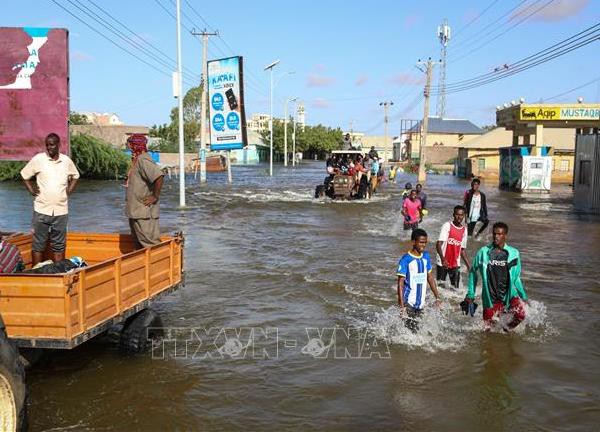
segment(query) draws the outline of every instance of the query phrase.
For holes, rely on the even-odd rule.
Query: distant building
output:
[[[90,124],[102,126],[114,126],[125,125],[120,119],[115,113],[107,113],[85,112],[80,113],[85,116]]]
[[[126,149],[126,141],[129,135],[134,133],[141,134],[148,134],[149,128],[145,126],[125,125],[97,125],[92,124],[88,125],[70,125],[69,129],[71,135],[80,134],[86,134],[105,141],[114,147],[120,149]]]
[[[252,114],[251,119],[247,121],[247,130],[259,133],[261,131],[268,130],[269,126],[270,116],[266,114],[256,113],[257,114]]]
[[[496,128],[470,141],[463,146],[459,148],[455,166],[456,175],[463,177],[499,178],[500,170],[501,149],[513,147],[513,133],[503,128]],[[554,128],[545,131],[544,145],[550,147],[547,153],[552,159],[552,182],[568,182],[572,181],[574,163],[575,129],[564,129]],[[525,145],[523,137],[519,137],[519,145]],[[535,141],[530,143],[535,144]]]
[[[306,124],[305,115],[305,108],[304,106],[301,102],[298,106],[297,111],[297,127],[301,129],[302,130],[304,130]]]
[[[468,120],[464,119],[451,119],[436,117],[431,117],[428,119],[427,148],[443,147],[447,148],[450,147],[456,150],[444,151],[444,157],[452,154],[456,157],[459,147],[471,140],[483,134],[484,131]],[[395,145],[402,148],[394,148],[394,155],[398,155],[405,154],[414,159],[419,157],[422,138],[422,121],[418,121],[414,126],[405,131],[399,139],[395,141]],[[435,148],[430,151],[428,149],[426,160],[433,163],[445,163],[432,160],[430,156],[434,156]]]

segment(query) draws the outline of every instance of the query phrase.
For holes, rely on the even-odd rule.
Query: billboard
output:
[[[210,150],[227,150],[242,149],[247,143],[243,94],[243,57],[238,56],[208,61],[208,86],[210,133]]]
[[[51,132],[57,133],[61,139],[61,152],[69,154],[68,116],[69,112],[68,73],[68,31],[64,29],[57,29],[24,27],[22,28],[0,28],[0,96],[0,160],[28,160],[35,154],[45,150],[44,138]]]
[[[589,105],[575,104],[577,105],[545,106],[521,106],[519,120],[556,120],[554,121],[563,120],[600,120],[600,106],[596,105]]]

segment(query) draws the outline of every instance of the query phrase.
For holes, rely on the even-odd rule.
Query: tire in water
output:
[[[149,349],[152,339],[163,335],[163,326],[162,321],[158,313],[151,309],[146,309],[128,318],[121,332],[119,345],[122,353],[129,354],[135,354],[142,353]]]
[[[25,379],[25,371],[23,366],[19,359],[18,348],[7,338],[3,324],[0,320],[0,356],[0,430],[5,431],[23,431],[27,430],[27,399],[28,397]]]

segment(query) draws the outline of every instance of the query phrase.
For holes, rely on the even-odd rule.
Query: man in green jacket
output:
[[[517,249],[506,244],[506,239],[509,227],[503,222],[498,222],[493,225],[493,243],[485,246],[480,249],[473,260],[469,275],[467,296],[465,300],[469,303],[473,301],[475,297],[478,273],[482,276],[482,285],[483,318],[487,327],[502,314],[507,313],[513,316],[506,330],[513,329],[525,319],[524,301],[528,301],[528,297],[521,280],[521,265],[520,254]]]

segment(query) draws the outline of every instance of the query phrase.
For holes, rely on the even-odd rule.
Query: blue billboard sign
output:
[[[216,60],[208,61],[208,87],[210,130],[210,150],[232,150],[244,148],[247,144],[247,139],[245,125],[245,116],[243,98],[243,59],[239,56]]]

